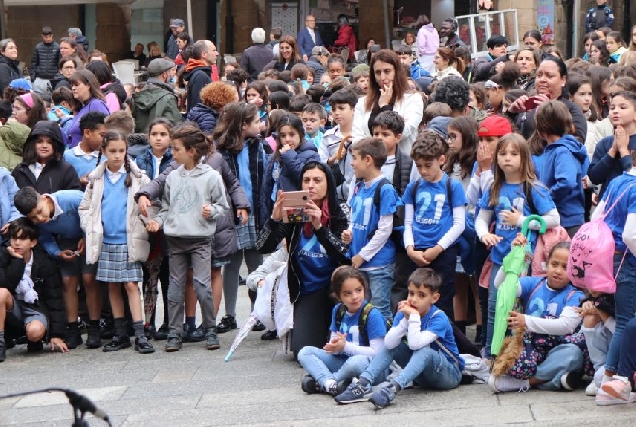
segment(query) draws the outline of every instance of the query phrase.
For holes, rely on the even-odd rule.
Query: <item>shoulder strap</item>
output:
[[[392,185],[390,181],[386,178],[384,176],[378,183],[375,189],[373,202],[377,209],[379,210],[380,206],[381,196],[381,191],[384,185],[388,184]]]
[[[447,176],[446,189],[447,193],[447,197],[448,203],[450,208],[451,216],[453,215],[453,206],[452,199],[453,195],[452,190],[452,184],[451,179],[452,179],[448,174]]]
[[[367,322],[369,314],[374,307],[370,302],[367,302],[362,309],[358,321],[358,329],[360,340],[362,344],[367,346],[371,344],[370,343],[366,327]]]
[[[416,198],[420,183],[420,179],[422,178],[418,178],[415,182],[412,188],[412,192],[413,206],[415,206],[417,201],[417,198]]]
[[[612,205],[607,209],[605,211],[602,216],[603,221],[618,203],[629,189],[635,185],[636,185],[636,182],[632,182],[634,183],[629,184],[619,195]],[[609,193],[608,196],[607,200],[609,200]]]
[[[528,303],[532,298],[538,291],[541,287],[547,280],[547,278],[543,278],[543,279],[539,281],[539,282],[533,290],[528,298],[528,302],[527,300]]]
[[[338,331],[340,331],[340,327],[346,311],[346,306],[342,303],[341,302],[336,313],[335,324],[337,332]]]

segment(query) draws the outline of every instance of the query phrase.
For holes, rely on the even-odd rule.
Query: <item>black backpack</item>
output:
[[[369,346],[370,344],[366,328],[366,324],[370,313],[375,307],[368,301],[363,307],[360,315],[358,319],[358,329],[361,341],[365,346]],[[336,330],[339,331],[346,311],[345,305],[341,303],[336,313],[335,324]],[[392,327],[391,321],[385,320],[387,331]]]

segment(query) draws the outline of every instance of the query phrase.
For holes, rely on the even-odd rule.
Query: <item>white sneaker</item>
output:
[[[523,392],[527,391],[530,387],[528,380],[522,380],[512,377],[508,375],[501,375],[496,377],[492,374],[487,382],[494,393],[507,392],[514,391]]]
[[[586,387],[585,392],[585,394],[588,396],[596,396],[597,394],[598,388],[596,385],[595,381],[593,381]]]

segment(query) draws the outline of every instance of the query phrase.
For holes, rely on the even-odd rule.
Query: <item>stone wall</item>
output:
[[[233,18],[233,52],[228,52],[226,47],[227,43],[226,21],[227,17],[227,0],[221,0],[221,12],[219,17],[221,32],[221,45],[219,49],[223,54],[233,54],[241,52],[252,44],[251,35],[251,31],[257,27],[263,27],[266,31],[266,41],[269,40],[270,21],[269,12],[266,8],[266,0],[231,0],[231,15]]]
[[[130,50],[130,21],[131,13],[129,5],[118,5],[110,3],[96,4],[96,16],[97,20],[95,48],[106,54],[110,63],[127,58]]]
[[[385,34],[383,0],[364,0],[359,3],[359,31],[358,29],[359,44],[361,45],[370,38],[372,38],[381,44],[386,49]],[[393,0],[388,0],[389,14],[389,26],[393,21],[393,15],[391,11],[393,10]],[[393,38],[393,26],[389,29],[391,38]]]
[[[8,7],[6,23],[6,36],[14,39],[18,48],[19,59],[29,66],[31,55],[36,44],[42,41],[41,34],[42,27],[49,26],[53,29],[55,39],[58,40],[62,37],[68,36],[67,31],[69,27],[80,27],[79,20],[79,6],[75,5],[71,6],[65,6],[58,5],[54,6],[30,6]]]

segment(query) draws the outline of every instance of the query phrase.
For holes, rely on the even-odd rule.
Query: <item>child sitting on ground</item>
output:
[[[578,387],[578,383],[583,375],[584,361],[584,343],[578,342],[573,334],[581,320],[576,310],[584,294],[571,284],[566,273],[566,268],[570,251],[570,242],[560,242],[553,247],[549,254],[546,277],[540,276],[526,276],[519,279],[517,295],[523,301],[525,314],[511,310],[507,325],[512,329],[525,328],[522,350],[507,373],[500,375],[492,374],[489,380],[489,385],[494,392],[524,391],[534,387],[545,390],[572,390]],[[497,290],[507,275],[502,268],[497,274],[494,285]],[[518,234],[512,245],[525,247],[527,240],[522,234]]]
[[[434,305],[440,297],[441,277],[430,268],[419,268],[409,277],[408,298],[398,304],[398,310],[391,329],[386,335],[384,340],[385,348],[379,352],[359,378],[353,380],[346,390],[335,398],[336,402],[343,404],[370,400],[377,408],[385,408],[395,399],[396,393],[403,389],[412,381],[417,382],[420,386],[439,390],[448,390],[457,387],[460,383],[465,362],[460,356],[454,339],[452,326],[446,314]],[[371,385],[389,366],[394,359],[403,369],[388,385],[373,393]]]
[[[305,393],[327,393],[336,396],[344,391],[345,382],[361,374],[373,358],[384,346],[384,338],[386,334],[386,323],[381,313],[364,298],[368,286],[364,275],[353,267],[344,266],[337,269],[332,276],[332,290],[341,302],[335,306],[332,312],[331,334],[329,340],[322,349],[311,346],[304,346],[298,354],[298,361],[309,374],[302,379],[301,386]]]

